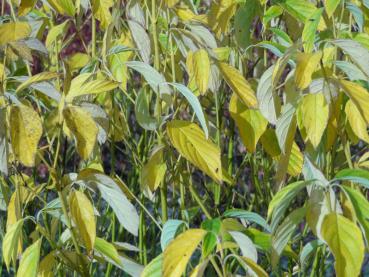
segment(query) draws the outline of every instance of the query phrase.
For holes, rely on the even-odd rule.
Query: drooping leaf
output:
[[[219,183],[222,181],[222,169],[220,155],[220,149],[213,143],[205,138],[205,136],[201,129],[196,124],[184,121],[175,120],[168,123],[167,128],[168,135],[172,144],[177,150],[182,155],[189,161],[208,175],[215,181]]]
[[[4,261],[8,269],[10,265],[11,261],[16,262],[16,259],[18,251],[18,247],[19,239],[21,235],[24,219],[20,219],[9,227],[4,237],[3,236],[2,249]]]
[[[96,237],[94,245],[94,249],[97,251],[109,262],[113,261],[115,263],[119,265],[121,264],[121,260],[117,250],[114,246],[114,245],[101,238],[97,237]]]
[[[110,12],[110,8],[114,5],[112,0],[92,0],[91,3],[92,7],[93,15],[96,19],[100,21],[100,25],[104,30],[108,27],[112,20],[112,16]]]
[[[319,144],[323,134],[327,126],[329,114],[329,107],[326,102],[325,97],[322,93],[318,93],[314,94],[309,94],[304,97],[301,103],[302,121],[303,125],[306,130],[307,136],[310,141],[315,149]]]
[[[40,73],[35,75],[29,78],[24,82],[19,85],[16,91],[17,93],[22,90],[26,88],[35,83],[38,83],[44,81],[50,80],[55,78],[59,75],[57,73],[51,72],[42,72]]]
[[[210,73],[210,62],[209,57],[207,51],[203,49],[200,49],[193,53],[193,67],[195,80],[198,88],[201,94],[204,94],[207,90],[209,81]]]
[[[255,262],[257,262],[258,254],[257,256],[257,251],[253,243],[250,238],[241,232],[234,231],[230,231],[232,232],[229,232],[232,237],[236,242],[239,246],[241,250],[242,256],[246,257],[250,259]]]
[[[75,137],[77,146],[77,151],[80,156],[84,159],[88,159],[91,154],[96,142],[98,132],[98,128],[95,122],[89,113],[81,108],[77,106],[68,106],[63,110],[63,114],[66,124],[66,125]]]
[[[34,166],[37,149],[38,144],[42,134],[42,125],[40,117],[34,109],[25,105],[21,105],[17,106],[12,106],[10,113],[11,136],[12,148],[14,153],[19,160],[26,166]]]
[[[364,88],[358,84],[353,82],[342,80],[341,79],[340,83],[342,87],[345,92],[351,99],[365,120],[366,123],[369,124],[369,92]]]
[[[254,152],[259,139],[266,129],[268,123],[259,110],[251,109],[247,108],[239,99],[236,94],[233,94],[229,105],[229,110],[232,117],[235,121],[240,133],[241,138],[248,151]]]
[[[243,102],[247,107],[252,108],[256,108],[258,104],[255,94],[253,90],[250,85],[238,70],[231,66],[226,63],[219,63],[219,68],[225,80],[230,87],[237,95]]]
[[[137,96],[135,104],[135,113],[136,119],[140,126],[147,130],[156,130],[158,127],[160,122],[158,122],[158,118],[151,115],[150,113],[149,102],[147,98],[148,96],[146,90],[142,89],[143,90],[140,90]]]
[[[352,130],[355,134],[357,137],[366,142],[369,143],[369,136],[367,130],[367,124],[361,114],[359,110],[355,105],[352,100],[350,100],[346,102],[345,111],[347,118]]]
[[[316,32],[318,27],[323,10],[322,8],[315,10],[314,12],[309,18],[306,22],[306,23],[303,30],[302,37],[303,44],[305,52],[309,53],[312,52],[314,45]]]
[[[21,277],[23,276],[36,277],[38,272],[38,266],[39,262],[42,239],[39,239],[25,250],[22,256],[17,273],[17,276]]]
[[[312,80],[312,75],[319,65],[319,63],[322,57],[322,53],[323,52],[320,51],[313,53],[298,53],[297,56],[297,65],[295,73],[295,80],[296,86],[300,89],[304,89],[309,86]]]
[[[94,247],[96,236],[96,223],[95,219],[93,206],[87,196],[82,192],[75,190],[70,193],[69,199],[70,211],[73,221],[74,221],[84,243],[88,251],[91,251]]]
[[[258,225],[262,227],[269,232],[271,231],[270,227],[263,217],[256,213],[244,210],[238,209],[232,209],[224,212],[223,216],[228,217],[234,217],[246,220],[250,222],[256,223]]]
[[[338,277],[349,276],[359,276],[364,256],[364,244],[361,232],[357,225],[341,215],[334,213],[329,213],[324,219],[321,232],[323,237],[333,254],[335,259],[335,270]]]
[[[366,188],[369,188],[369,173],[368,171],[363,169],[356,168],[354,169],[344,169],[340,171],[336,174],[334,179],[330,182],[339,181],[350,181],[361,185]]]
[[[189,229],[174,239],[167,247],[164,252],[163,263],[163,276],[180,277],[185,272],[187,264],[193,253],[198,245],[206,234],[206,231],[201,229]]]
[[[142,185],[147,186],[151,189],[150,190],[154,192],[159,186],[160,184],[164,179],[167,168],[165,161],[163,159],[163,148],[160,148],[155,150],[155,151],[151,156],[147,163],[146,163],[142,169],[141,175],[141,179]]]

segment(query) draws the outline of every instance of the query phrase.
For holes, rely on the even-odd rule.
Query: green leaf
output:
[[[141,184],[144,186],[148,186],[153,193],[158,187],[164,179],[167,168],[165,161],[163,159],[163,149],[162,147],[158,149],[155,149],[153,154],[151,156],[147,163],[146,163],[142,169],[141,176]]]
[[[247,221],[252,222],[260,226],[269,232],[271,231],[269,224],[267,223],[265,219],[258,214],[256,213],[240,209],[232,209],[224,212],[223,216],[228,217],[233,217],[243,219]]]
[[[174,239],[167,247],[164,252],[163,265],[163,276],[180,277],[184,272],[185,274],[187,264],[196,248],[202,240],[206,233],[206,231],[201,229],[189,229]]]
[[[147,98],[148,94],[145,89],[141,89],[138,94],[136,99],[135,106],[135,113],[136,119],[140,126],[145,129],[148,130],[155,130],[158,128],[159,124],[158,119],[150,114],[149,102]]]
[[[283,250],[286,246],[290,238],[295,230],[297,226],[303,219],[306,213],[306,208],[302,207],[294,210],[293,212],[289,214],[275,231],[272,236],[272,263],[273,267],[275,267]]]
[[[17,273],[17,276],[21,277],[26,276],[32,277],[36,277],[38,272],[38,266],[39,262],[42,239],[39,239],[25,250],[22,256]]]
[[[193,108],[196,115],[205,134],[206,139],[208,139],[208,135],[209,133],[204,113],[201,105],[198,99],[193,93],[193,92],[183,85],[178,83],[168,83],[177,89],[187,100],[190,104],[192,108]]]
[[[361,232],[358,226],[343,216],[335,213],[329,213],[324,219],[321,232],[323,237],[333,254],[335,259],[335,269],[337,277],[352,276],[359,276],[364,256],[364,244]]]
[[[323,8],[320,8],[313,12],[306,22],[302,34],[302,39],[305,52],[310,53],[313,49],[317,30],[323,10]]]
[[[337,40],[333,40],[332,43],[341,48],[351,59],[364,73],[368,78],[369,76],[369,50],[364,47],[358,42],[353,40],[347,39],[339,39]]]
[[[100,253],[108,262],[113,262],[116,264],[121,266],[122,268],[121,261],[121,260],[117,250],[114,246],[114,245],[101,238],[97,237],[96,236],[94,247],[94,249]]]
[[[162,272],[163,256],[165,255],[161,254],[156,257],[146,266],[142,272],[141,277],[161,277],[163,276]]]
[[[85,181],[89,184],[94,185],[100,190],[102,198],[107,202],[117,216],[118,220],[123,227],[132,234],[136,236],[138,235],[139,217],[137,212],[135,208],[129,201],[127,197],[119,186],[114,180],[107,176],[99,173],[89,173],[85,177],[83,173],[79,178]]]
[[[344,169],[340,171],[336,174],[334,179],[330,182],[339,181],[350,181],[361,185],[365,188],[369,188],[369,172],[366,170],[356,168],[358,169]]]
[[[300,263],[302,266],[302,268],[307,269],[307,266],[308,258],[313,255],[316,251],[318,247],[319,247],[324,244],[323,243],[321,240],[315,240],[308,242],[303,248],[300,253]]]
[[[266,70],[261,77],[258,84],[257,91],[257,98],[259,103],[259,107],[260,111],[265,118],[272,124],[276,124],[279,115],[280,109],[280,100],[277,94],[274,90],[273,81],[273,73],[275,68],[275,64]]]
[[[189,161],[208,175],[216,182],[221,183],[222,179],[222,168],[220,156],[220,150],[217,145],[206,139],[205,135],[197,125],[193,123],[184,121],[175,120],[167,123],[167,132],[172,144],[177,150],[181,154]]]
[[[50,80],[55,78],[59,75],[57,73],[53,72],[42,72],[40,73],[35,75],[29,78],[24,82],[21,83],[21,85],[19,85],[16,91],[16,93],[17,93],[25,88],[29,87],[31,84],[38,83],[44,81]]]
[[[186,223],[182,220],[170,219],[164,224],[160,239],[160,240],[162,251],[164,251],[167,246],[174,238],[177,232],[182,225]]]
[[[241,250],[242,256],[246,257],[250,259],[255,262],[257,262],[258,254],[257,256],[257,251],[252,241],[249,237],[244,234],[240,232],[234,231],[229,232],[229,233],[239,246]]]
[[[45,44],[46,48],[51,49],[51,48],[56,42],[58,38],[64,36],[66,33],[70,21],[68,20],[67,20],[62,23],[54,26],[50,29],[46,38]]]
[[[149,65],[145,63],[137,61],[130,61],[125,64],[130,68],[138,72],[143,76],[154,92],[158,94],[166,103],[171,103],[171,90],[163,75],[161,74],[152,67]]]

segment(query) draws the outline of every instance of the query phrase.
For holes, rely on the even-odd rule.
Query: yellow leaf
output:
[[[98,128],[95,122],[89,113],[81,108],[76,106],[67,106],[63,111],[63,115],[68,129],[72,132],[76,139],[77,149],[78,154],[84,159],[87,159],[90,155],[95,145],[98,132]]]
[[[151,191],[155,191],[160,184],[164,178],[166,171],[167,167],[164,161],[163,160],[163,148],[159,148],[153,153],[149,160],[144,166],[142,170],[141,178],[141,182],[143,186],[147,186],[149,187]]]
[[[31,28],[29,24],[25,22],[12,22],[10,23],[5,23],[1,25],[0,26],[0,45],[6,44],[10,42],[12,42],[23,39],[29,37],[29,36],[31,32]]]
[[[331,213],[326,215],[323,221],[321,229],[321,235],[328,245],[334,256],[335,260],[335,266],[336,276],[340,277],[353,276],[360,276],[361,268],[364,257],[364,244],[362,234],[360,228],[354,223],[348,219],[336,213]]]
[[[369,143],[369,136],[367,130],[367,125],[360,112],[353,102],[354,101],[350,100],[346,102],[345,111],[347,118],[352,130],[355,134],[358,137],[362,140],[368,143]]]
[[[69,200],[70,208],[70,212],[73,220],[75,224],[88,251],[92,250],[94,246],[96,235],[96,225],[93,206],[90,201],[84,193],[79,191],[74,190],[71,193]]]
[[[226,82],[242,101],[250,108],[256,108],[258,104],[256,98],[255,93],[248,82],[246,80],[238,70],[237,70],[233,67],[225,63],[219,63],[219,67],[221,71]]]
[[[327,104],[323,93],[317,93],[315,94],[309,94],[304,97],[301,103],[300,110],[301,108],[302,117],[301,117],[304,128],[305,128],[307,137],[315,149],[319,144],[323,134],[327,126],[329,115],[329,107]]]
[[[319,63],[322,56],[322,53],[323,52],[319,51],[315,53],[298,53],[297,56],[297,65],[295,73],[295,80],[296,86],[300,89],[305,89],[311,83],[312,79],[312,75],[319,67]]]
[[[26,249],[23,254],[20,262],[19,267],[17,274],[17,277],[21,277],[25,276],[30,277],[36,277],[37,275],[38,264],[39,262],[41,245],[42,239],[40,239]]]
[[[259,139],[266,129],[268,122],[262,115],[259,110],[248,109],[239,99],[236,94],[233,94],[229,105],[229,109],[231,116],[235,121],[240,133],[241,138],[248,151],[253,152],[255,151],[257,143]]]
[[[187,264],[192,254],[207,232],[201,229],[190,229],[185,232],[181,234],[172,241],[167,247],[164,252],[163,265],[163,277],[180,277],[185,272]]]
[[[167,123],[167,129],[168,135],[172,144],[182,156],[183,156],[189,161],[208,175],[215,181],[219,183],[222,181],[222,170],[220,154],[220,150],[217,145],[216,145],[209,140],[206,140],[204,132],[200,128],[199,126],[194,123],[183,121],[175,120]]]
[[[236,1],[232,0],[220,0],[218,1],[212,1],[211,4],[210,10],[207,16],[207,20],[210,27],[214,32],[219,39],[221,35],[227,34],[229,27],[229,23],[236,11],[237,5]]]
[[[96,19],[100,21],[100,25],[102,29],[106,29],[108,27],[112,20],[112,16],[110,12],[110,8],[114,5],[112,0],[92,0],[91,5],[92,3],[92,8],[93,14]]]
[[[48,49],[56,42],[58,38],[65,35],[68,27],[69,25],[69,20],[67,20],[62,23],[54,26],[50,29],[46,38],[45,45]]]
[[[210,62],[208,54],[205,49],[198,49],[193,55],[193,63],[194,75],[197,86],[201,94],[205,93],[208,87],[209,78],[210,74]]]
[[[241,257],[241,258],[247,265],[256,275],[256,276],[261,277],[267,277],[269,276],[265,271],[264,269],[251,259],[246,257]]]
[[[302,172],[303,164],[303,155],[295,141],[293,143],[291,151],[289,158],[287,170],[288,174],[289,174],[292,176],[297,176]]]
[[[3,236],[2,249],[4,261],[8,269],[11,261],[16,262],[16,256],[17,258],[19,240],[22,232],[23,221],[25,220],[21,219],[8,228],[7,227],[7,231],[4,237]]]
[[[345,92],[351,99],[357,108],[360,112],[366,123],[367,124],[369,124],[369,92],[364,88],[358,84],[357,84],[353,82],[341,80],[340,83],[342,87]]]
[[[12,144],[12,148],[15,155],[24,165],[29,167],[34,166],[38,143],[41,137],[42,133],[42,125],[41,120],[37,113],[32,108],[25,105],[21,105],[17,106],[12,106],[10,113],[11,138]]]

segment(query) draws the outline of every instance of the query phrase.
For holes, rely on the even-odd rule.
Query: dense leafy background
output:
[[[125,1],[103,0],[2,0],[0,6],[0,196],[1,274],[23,276],[234,276],[356,276],[368,274],[369,206],[367,195],[369,184],[368,124],[369,120],[369,1],[347,0],[226,0],[208,1],[186,0],[135,0]]]

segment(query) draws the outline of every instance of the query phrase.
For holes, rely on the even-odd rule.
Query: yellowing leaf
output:
[[[256,262],[249,258],[245,257],[240,257],[243,261],[244,262],[245,262],[249,269],[250,269],[257,275],[255,276],[262,277],[267,277],[269,276],[262,267],[257,264]]]
[[[324,1],[325,7],[325,9],[327,14],[329,18],[331,17],[341,1],[339,0],[326,0]]]
[[[40,73],[35,75],[29,78],[24,82],[19,85],[16,91],[17,93],[25,88],[29,87],[32,84],[36,83],[53,79],[57,77],[58,75],[57,73],[53,72],[42,72]]]
[[[358,84],[353,82],[342,80],[341,79],[340,83],[342,87],[345,92],[351,99],[355,105],[358,109],[365,120],[366,123],[369,124],[369,92],[364,88]]]
[[[320,60],[322,56],[322,52],[320,51],[313,54],[314,53],[298,53],[297,56],[297,65],[295,73],[295,80],[296,86],[300,89],[305,89],[311,83],[312,79],[312,75],[317,69],[319,65]]]
[[[91,5],[92,3],[92,7],[93,15],[98,21],[99,19],[102,28],[105,29],[108,27],[112,20],[112,16],[110,12],[110,8],[114,5],[112,0],[92,0]]]
[[[195,80],[198,88],[201,94],[205,93],[208,87],[209,78],[210,74],[210,62],[208,54],[205,49],[201,49],[194,52],[193,57],[193,67]]]
[[[180,277],[185,272],[187,264],[192,254],[207,232],[201,229],[190,229],[185,232],[181,234],[172,241],[167,247],[164,252],[163,265],[163,277]]]
[[[55,252],[53,251],[51,252],[45,256],[39,264],[38,271],[38,277],[50,277],[54,276],[54,267],[57,263],[57,261],[54,256],[55,254]]]
[[[241,138],[246,147],[248,151],[253,152],[255,151],[257,143],[259,139],[266,129],[268,122],[262,115],[259,110],[248,109],[239,99],[236,94],[233,94],[229,106],[229,110],[232,117],[235,121],[240,133]]]
[[[87,54],[78,52],[69,57],[67,61],[70,70],[72,71],[76,69],[79,69],[85,66],[90,60],[90,56]]]
[[[237,4],[236,1],[230,0],[220,0],[218,1],[212,1],[211,4],[210,10],[207,15],[207,20],[210,27],[214,32],[218,38],[222,35],[226,34],[229,29],[229,23],[231,19],[235,13],[237,8]]]
[[[67,106],[63,111],[63,115],[68,129],[72,132],[76,139],[77,149],[78,154],[84,159],[87,159],[90,155],[95,145],[98,132],[98,128],[95,122],[89,113],[81,108],[76,106]]]
[[[19,106],[12,106],[10,113],[11,138],[13,151],[16,156],[24,165],[29,167],[34,166],[38,143],[41,137],[42,133],[42,125],[41,120],[37,113],[31,108],[25,105],[21,105]]]
[[[93,94],[97,94],[109,91],[114,89],[118,87],[119,83],[109,80],[102,78],[101,77],[96,80],[87,81],[87,80],[91,75],[88,73],[84,74],[82,74],[72,80],[70,89],[66,97],[66,102],[71,102],[74,98],[79,96]]]
[[[79,7],[78,3],[81,3],[78,1],[76,1],[76,8],[75,6],[73,2],[75,1],[71,0],[48,0],[48,3],[60,14],[65,15],[74,16],[74,15]]]
[[[29,37],[29,36],[31,32],[31,28],[29,24],[25,22],[11,22],[9,23],[5,23],[1,25],[0,26],[0,45],[6,44],[10,42],[12,42],[23,39]]]
[[[180,0],[165,0],[164,3],[170,8],[174,7],[179,1]]]
[[[21,219],[9,227],[4,237],[3,238],[2,248],[4,261],[8,269],[11,261],[16,262],[16,259],[18,251],[18,247],[19,239],[21,235],[23,223],[24,219]]]
[[[360,112],[351,99],[346,103],[345,110],[345,111],[347,118],[352,130],[355,134],[358,137],[362,140],[368,143],[369,143],[369,136],[367,130],[367,125]]]
[[[341,215],[335,213],[331,213],[324,217],[321,229],[321,233],[323,238],[327,243],[335,258],[335,269],[337,277],[356,276],[360,276],[361,268],[364,257],[364,244],[360,228],[354,223]]]
[[[163,148],[161,148],[156,150],[150,158],[148,162],[144,165],[143,170],[142,168],[141,181],[142,185],[147,186],[149,187],[151,191],[155,191],[160,184],[164,178],[166,171],[167,167],[164,161],[163,160]]]
[[[38,1],[34,0],[21,0],[18,11],[18,15],[20,16],[24,16],[30,12],[33,8],[35,4]]]
[[[193,123],[184,121],[175,120],[167,123],[167,129],[168,135],[172,144],[182,156],[183,156],[189,161],[208,175],[215,181],[219,183],[222,181],[222,169],[220,155],[220,149],[213,143],[209,140],[206,140],[204,132],[200,128],[199,126]]]
[[[221,71],[226,82],[242,101],[250,108],[256,108],[258,104],[256,98],[255,93],[248,82],[246,80],[238,70],[237,70],[233,67],[225,63],[219,63],[220,72]]]
[[[22,256],[17,274],[17,276],[21,277],[25,276],[30,277],[36,277],[37,275],[37,271],[40,255],[40,251],[42,239],[39,239],[25,250]]]
[[[302,39],[305,52],[308,53],[312,52],[314,45],[316,32],[323,10],[324,9],[317,9],[309,18],[306,22],[302,34]]]
[[[304,159],[303,161],[303,155],[300,150],[296,142],[293,142],[291,152],[289,158],[287,170],[288,174],[289,174],[292,176],[298,176],[302,171]]]
[[[94,214],[94,210],[92,205],[90,201],[84,193],[79,191],[74,190],[71,193],[69,201],[70,207],[70,212],[73,220],[75,224],[88,251],[92,250],[94,246],[96,235],[96,224]]]
[[[323,134],[326,128],[328,122],[329,112],[329,107],[327,104],[323,93],[318,93],[314,94],[309,94],[304,97],[301,103],[300,107],[302,114],[302,122],[305,129],[307,137],[315,148],[319,145]]]
[[[52,47],[59,37],[61,37],[65,35],[68,27],[69,25],[69,20],[67,20],[62,23],[58,25],[56,25],[50,29],[46,38],[45,45],[48,49]]]

